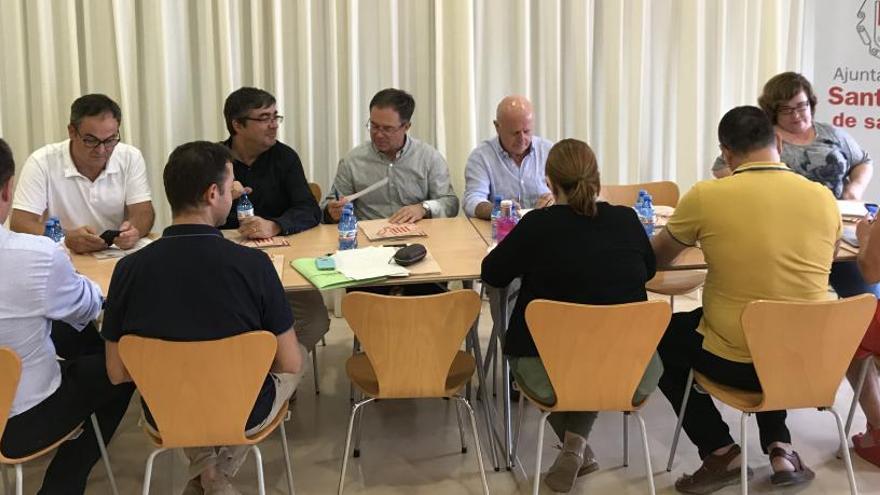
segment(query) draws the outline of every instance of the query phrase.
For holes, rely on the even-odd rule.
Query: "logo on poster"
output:
[[[871,1],[867,0],[863,0],[862,4],[857,14],[858,22],[856,29],[862,41],[868,48],[868,52],[873,56],[880,59],[880,1],[875,0]]]

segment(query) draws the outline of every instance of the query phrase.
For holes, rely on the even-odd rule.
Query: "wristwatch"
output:
[[[431,210],[430,206],[427,201],[421,203],[421,207],[425,210],[425,217],[430,217],[431,215]]]

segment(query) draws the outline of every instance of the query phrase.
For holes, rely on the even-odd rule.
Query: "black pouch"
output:
[[[421,244],[416,243],[402,248],[397,251],[393,257],[394,262],[401,266],[409,266],[425,258],[427,251],[425,247]]]

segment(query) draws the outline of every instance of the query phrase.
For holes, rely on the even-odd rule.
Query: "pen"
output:
[[[338,201],[339,201],[339,196],[338,189],[337,191],[334,187],[334,192],[335,200]]]

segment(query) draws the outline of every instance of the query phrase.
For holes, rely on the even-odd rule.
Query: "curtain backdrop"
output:
[[[83,93],[104,92],[119,102],[123,110],[122,139],[140,148],[146,156],[159,228],[171,221],[160,178],[165,161],[173,147],[193,139],[222,140],[227,136],[222,115],[224,97],[243,84],[272,91],[285,118],[279,137],[300,152],[307,177],[327,190],[342,156],[369,136],[364,127],[372,94],[391,85],[411,91],[417,102],[411,134],[436,146],[448,161],[457,194],[463,193],[465,161],[473,146],[492,136],[495,105],[505,94],[522,93],[533,99],[536,111],[535,133],[555,141],[568,136],[585,140],[597,151],[604,184],[667,179],[677,181],[683,189],[710,175],[709,166],[718,152],[715,131],[720,116],[733,105],[753,104],[764,81],[777,72],[801,68],[805,0],[68,0],[0,0],[0,135],[10,142],[20,167],[29,153],[44,144],[65,139],[70,102]]]

